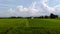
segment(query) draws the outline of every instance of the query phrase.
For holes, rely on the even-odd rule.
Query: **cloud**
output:
[[[17,8],[20,12],[24,12],[28,11],[28,8],[26,8],[21,5],[19,6],[17,6]]]
[[[22,16],[40,16],[40,15],[49,15],[49,12],[47,10],[48,9],[48,6],[46,4],[42,4],[42,6],[44,8],[36,9],[36,4],[37,4],[37,2],[32,2],[32,4],[29,7],[26,8],[26,7],[22,6],[21,4],[20,6],[17,6],[17,9]],[[47,12],[45,12],[46,10]],[[46,6],[45,5],[46,5]],[[47,6],[47,7],[46,7]],[[47,8],[47,9],[46,9]]]
[[[40,0],[40,4],[41,6],[40,7],[42,8],[36,9],[37,2],[32,2],[32,4],[28,7],[24,7],[23,5],[19,5],[14,9],[10,8],[6,13],[5,15],[8,16],[17,16],[15,17],[20,16],[24,17],[35,16],[39,16],[44,15],[42,16],[46,15],[50,15],[50,13],[51,13],[55,14],[60,15],[60,5],[57,5],[53,7],[49,7],[47,4],[48,0]]]
[[[49,0],[40,0],[40,2],[44,3],[48,1]]]
[[[60,16],[60,5],[55,5],[57,6],[54,6],[56,14]]]
[[[27,16],[36,16],[36,15],[39,11],[40,10],[36,9],[35,10],[36,2],[32,2],[32,4],[27,8],[21,5],[16,7],[18,8],[17,9],[20,13],[20,14],[24,16],[24,15]]]
[[[31,8],[33,8],[31,9],[35,8],[37,2],[32,2],[32,4],[28,7]]]
[[[47,4],[47,2],[50,0],[40,0],[41,6],[43,11],[44,9],[45,13],[48,12],[48,13],[46,14],[51,13],[55,14],[60,15],[60,5],[57,5],[53,7],[49,7]]]
[[[32,2],[32,3],[29,7],[25,7],[22,5],[17,6],[15,10],[11,9],[8,10],[10,11],[9,14],[11,14],[13,16],[21,16],[25,17],[30,16],[38,16],[45,15],[49,15],[51,13],[49,12],[51,8],[47,6],[43,1],[40,2],[42,2],[44,3],[41,3],[41,7],[43,8],[37,9],[36,10],[36,6],[37,2]]]

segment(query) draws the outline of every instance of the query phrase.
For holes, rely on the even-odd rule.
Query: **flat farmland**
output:
[[[17,19],[13,18],[15,19],[0,19],[0,34],[60,34],[60,19],[37,19],[39,18],[35,19],[23,19],[21,18]]]

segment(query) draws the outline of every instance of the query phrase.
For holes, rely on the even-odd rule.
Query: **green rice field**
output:
[[[37,19],[39,18],[33,19],[24,19],[20,18],[22,19],[18,18],[20,19],[0,19],[0,34],[60,34],[60,19]]]

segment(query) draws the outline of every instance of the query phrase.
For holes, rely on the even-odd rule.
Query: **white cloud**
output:
[[[42,9],[49,12],[50,13],[56,14],[56,8],[55,7],[57,6],[53,7],[49,7],[47,4],[47,1],[49,0],[40,0]]]
[[[26,8],[20,5],[21,6],[17,6],[17,8],[20,12],[24,12],[28,11],[28,8]]]
[[[60,5],[55,5],[57,6],[54,6],[56,14],[60,16]]]
[[[23,14],[24,17],[24,15],[29,16],[38,16],[43,14],[44,15],[45,14],[46,16],[46,11],[45,13],[42,9],[38,9],[34,8],[36,7],[36,2],[32,2],[32,4],[27,8],[20,5],[21,6],[17,6],[18,11],[22,14],[21,15]],[[44,5],[44,7],[45,7],[45,6]]]
[[[23,15],[29,16],[35,16],[37,13],[38,12],[40,11],[37,9],[35,9],[36,2],[32,2],[32,4],[27,8],[20,5],[21,6],[17,6],[18,11],[23,14],[20,15],[24,14],[22,15],[25,16]]]
[[[32,4],[28,7],[31,8],[33,8],[31,9],[35,8],[36,4],[36,2],[32,2]]]
[[[32,3],[29,7],[25,7],[22,5],[17,6],[16,9],[10,9],[12,8],[9,9],[7,14],[10,16],[21,16],[25,17],[30,16],[36,16],[45,15],[49,15],[51,13],[58,14],[59,16],[60,12],[59,13],[60,9],[60,5],[54,6],[55,7],[50,7],[47,5],[47,1],[49,0],[40,0],[41,9],[40,7],[40,9],[36,9],[36,6],[37,2],[32,2]]]
[[[47,2],[49,0],[40,0],[40,2]]]

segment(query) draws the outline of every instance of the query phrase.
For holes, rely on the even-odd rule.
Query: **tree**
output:
[[[45,18],[50,18],[47,16],[45,16]]]
[[[54,15],[52,12],[50,15],[50,18],[58,18],[58,15]]]

